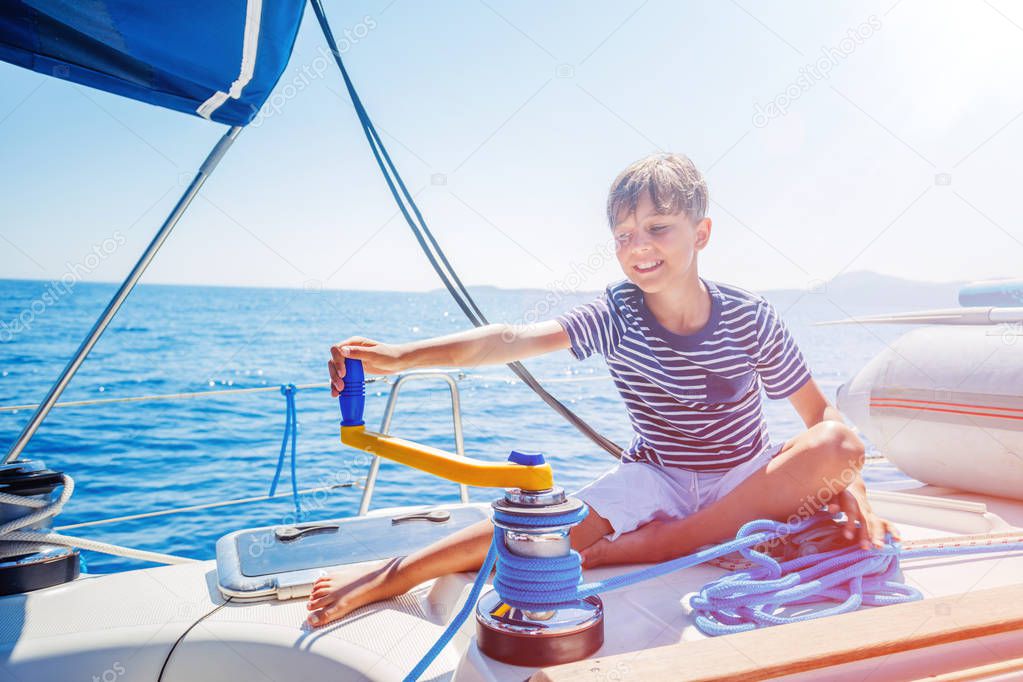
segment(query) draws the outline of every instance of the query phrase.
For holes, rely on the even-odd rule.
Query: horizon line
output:
[[[189,282],[138,282],[136,286],[200,287],[302,291],[319,291],[430,294],[447,291],[443,286],[427,289],[399,289],[351,288],[325,287],[317,278],[311,278],[302,286],[267,286],[255,284],[240,284]],[[940,281],[914,280],[870,270],[858,270],[840,274],[828,280],[819,280],[826,286],[838,280],[854,275],[870,275],[880,279],[893,279],[908,284],[932,286],[959,286],[976,281],[995,281],[1012,277],[992,277],[981,280],[944,280]],[[550,292],[559,290],[540,286],[506,287],[490,284],[465,284],[468,289],[489,289],[501,291],[538,291]],[[48,284],[58,282],[58,278],[24,278],[0,276],[0,281]],[[761,293],[768,292],[812,292],[816,287],[812,284],[804,288],[784,287],[757,289],[753,290]],[[98,285],[118,285],[122,282],[118,280],[92,280],[83,279],[75,281],[75,285],[81,284]],[[593,289],[581,289],[561,292],[571,294],[587,294],[600,293],[604,287]],[[319,286],[307,286],[314,282]]]

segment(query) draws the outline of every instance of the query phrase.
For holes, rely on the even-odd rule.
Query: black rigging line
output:
[[[477,327],[489,324],[487,319],[475,302],[451,265],[427,225],[417,205],[390,157],[358,95],[341,58],[340,53],[320,0],[310,0],[318,21],[338,66],[372,152],[396,203],[427,258],[446,288],[467,318]],[[595,443],[617,459],[621,457],[622,448],[609,439],[599,433],[544,388],[520,362],[511,362],[507,366],[552,408]]]

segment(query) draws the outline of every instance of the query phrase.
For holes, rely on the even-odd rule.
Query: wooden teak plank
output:
[[[629,679],[656,679],[716,681],[730,679],[758,680],[802,672],[974,638],[1023,629],[1023,588],[1021,584],[862,610],[818,620],[807,621],[581,661],[541,670],[531,677],[532,682],[569,682],[577,680],[616,679],[627,669]]]

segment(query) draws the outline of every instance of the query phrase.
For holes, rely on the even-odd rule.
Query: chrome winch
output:
[[[0,595],[19,594],[72,581],[79,576],[80,568],[79,552],[75,548],[31,542],[32,537],[22,537],[25,531],[43,533],[52,530],[53,514],[59,511],[58,494],[66,484],[63,473],[49,469],[39,460],[18,460],[0,466],[0,527],[5,541],[0,544]],[[11,535],[19,535],[17,540],[11,540]]]
[[[599,597],[593,596],[559,605],[553,609],[534,611],[513,606],[505,602],[496,589],[482,596],[476,606],[477,640],[481,651],[494,659],[515,665],[537,667],[579,660],[592,654],[603,644],[604,634],[603,606]],[[579,515],[583,503],[576,498],[568,497],[560,487],[539,491],[508,489],[504,497],[494,502],[495,542],[503,542],[508,552],[518,557],[550,560],[569,556],[571,552],[570,530],[579,520],[566,523],[558,519]],[[538,453],[524,453],[516,451],[508,459],[515,463],[534,465],[543,463],[543,456]],[[551,519],[548,526],[543,519]]]

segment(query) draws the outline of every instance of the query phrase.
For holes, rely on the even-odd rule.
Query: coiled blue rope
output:
[[[751,569],[731,573],[707,584],[689,601],[696,614],[693,624],[706,635],[722,635],[754,629],[758,627],[802,621],[853,611],[863,605],[885,605],[923,598],[917,589],[894,580],[899,566],[899,547],[888,538],[881,549],[864,550],[854,546],[804,556],[781,562],[766,553],[756,551],[744,539],[760,537],[764,532],[776,538],[779,531],[793,532],[792,542],[798,543],[800,532],[813,530],[831,521],[830,515],[820,514],[810,518],[808,527],[796,530],[773,521],[757,521],[744,525],[732,543],[742,556],[755,564]],[[820,602],[824,600],[840,602],[833,607],[790,616],[778,615],[782,608]]]
[[[755,629],[761,627],[815,619],[852,611],[863,605],[880,606],[922,599],[920,591],[895,579],[901,559],[1023,550],[1023,542],[983,546],[928,548],[904,550],[888,536],[881,549],[865,550],[852,546],[780,561],[755,547],[781,539],[798,545],[801,535],[820,537],[822,528],[833,521],[832,515],[822,512],[790,524],[767,520],[755,520],[741,527],[734,540],[705,548],[686,556],[600,581],[581,584],[581,558],[573,549],[567,557],[547,558],[524,558],[509,552],[496,524],[489,552],[475,580],[468,599],[435,644],[404,680],[408,682],[418,680],[470,614],[495,563],[497,568],[493,584],[502,601],[514,607],[535,611],[548,610],[599,593],[615,590],[736,552],[755,565],[748,570],[730,573],[707,584],[689,600],[696,615],[693,623],[705,634],[715,636]],[[588,513],[585,505],[579,511],[557,516],[533,517],[509,515],[495,509],[494,520],[524,526],[543,527],[578,524]],[[782,608],[826,601],[838,602],[834,607],[793,615],[779,615]]]
[[[492,544],[497,550],[497,571],[494,578],[493,585],[503,601],[511,606],[532,611],[544,611],[577,601],[581,598],[578,593],[581,576],[581,556],[573,549],[567,556],[542,558],[524,557],[513,554],[507,547],[501,536],[502,529],[495,524]],[[524,516],[508,514],[498,510],[494,510],[494,521],[522,527],[552,527],[578,524],[585,518],[589,508],[582,504],[578,510],[551,516]]]
[[[279,387],[286,400],[285,419],[285,427],[278,461],[269,492],[270,496],[274,496],[282,471],[288,444],[290,437],[290,473],[293,501],[297,520],[301,520],[302,513],[298,491],[296,468],[297,412],[295,402],[295,396],[297,389],[294,384],[287,384]]]

